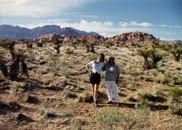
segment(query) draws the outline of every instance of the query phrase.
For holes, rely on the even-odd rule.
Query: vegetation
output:
[[[171,52],[174,57],[175,61],[179,62],[182,54],[182,48],[180,47],[174,46],[171,48]]]
[[[162,60],[163,56],[163,55],[158,53],[156,49],[146,48],[142,49],[140,49],[138,50],[138,54],[144,58],[144,63],[143,68],[146,69],[150,69],[157,68],[157,63]]]
[[[57,54],[60,54],[60,48],[62,43],[63,45],[63,40],[61,39],[55,38],[54,37],[53,42],[55,46],[54,48],[56,49]]]
[[[95,53],[95,48],[96,42],[89,42],[88,40],[84,39],[82,40],[81,41],[81,46],[85,47],[87,51],[88,54],[90,52]]]
[[[97,121],[99,125],[100,126],[105,130],[118,130],[122,128],[125,130],[140,129],[146,128],[149,124],[147,121],[148,116],[149,114],[149,110],[145,108],[138,108],[135,113],[125,113],[125,112],[114,109],[108,110],[109,111],[104,111],[99,114],[97,118]]]

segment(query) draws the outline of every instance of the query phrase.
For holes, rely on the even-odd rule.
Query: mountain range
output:
[[[6,39],[17,40],[22,38],[29,39],[34,39],[46,34],[54,33],[61,34],[68,36],[82,37],[83,36],[95,36],[99,35],[98,33],[94,32],[88,32],[82,31],[69,27],[61,28],[60,26],[54,25],[46,25],[42,27],[38,27],[31,29],[30,29],[23,27],[17,26],[7,25],[3,24],[5,25],[0,25],[0,38]]]

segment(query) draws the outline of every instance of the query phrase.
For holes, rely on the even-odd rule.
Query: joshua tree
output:
[[[11,55],[13,60],[14,60],[16,56],[15,57],[15,52],[14,47],[16,43],[16,42],[12,40],[1,40],[0,42],[0,46],[1,46],[6,49],[9,49]]]
[[[13,80],[17,79],[18,74],[19,76],[20,70],[20,65],[21,67],[21,74],[25,74],[28,78],[29,77],[28,73],[28,69],[26,64],[25,61],[25,54],[24,56],[22,52],[18,52],[20,53],[16,54],[16,58],[12,64],[11,63],[10,72],[10,79]]]
[[[55,46],[54,48],[55,48],[58,55],[60,52],[60,50],[59,50],[61,46],[61,45],[63,42],[64,41],[57,38],[55,38],[54,37],[53,42]]]
[[[91,52],[94,53],[95,53],[95,48],[96,42],[95,41],[93,42],[92,43],[85,39],[84,38],[81,42],[83,47],[85,47],[87,49],[87,53]]]
[[[161,59],[162,61],[163,55],[158,53],[156,50],[157,49],[153,49],[143,48],[145,49],[140,49],[138,50],[138,54],[144,58],[144,67],[143,65],[144,69],[150,69],[157,68],[157,64]],[[149,59],[150,57],[150,61]]]
[[[0,46],[1,46],[6,49],[10,49],[9,50],[12,57],[12,64],[11,64],[9,73],[8,74],[8,70],[3,60],[3,58],[4,57],[0,56],[0,69],[3,75],[3,76],[8,77],[9,75],[11,80],[15,80],[17,77],[19,73],[20,66],[21,64],[21,73],[26,75],[28,78],[28,71],[26,63],[24,62],[25,58],[25,54],[24,56],[23,52],[19,51],[20,52],[15,52],[14,46],[16,42],[15,41],[7,40],[0,40]]]

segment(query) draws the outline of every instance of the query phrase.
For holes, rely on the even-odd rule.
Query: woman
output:
[[[118,85],[117,87],[120,72],[120,68],[115,64],[114,59],[115,61],[114,57],[110,57],[108,62],[109,63],[105,65],[103,69],[105,72],[106,70],[106,85],[108,89],[108,104],[111,104],[112,102],[112,92],[114,92],[115,99],[117,107],[118,105],[119,107],[119,98],[118,89]]]
[[[98,106],[97,98],[98,96],[98,91],[100,83],[100,72],[102,71],[104,64],[105,66],[104,58],[105,58],[104,54],[100,54],[97,59],[96,61],[92,61],[87,64],[86,67],[90,73],[90,81],[92,89],[92,94],[94,103],[93,101],[93,103],[97,108]]]

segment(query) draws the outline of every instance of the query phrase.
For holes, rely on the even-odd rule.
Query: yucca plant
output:
[[[151,54],[151,50],[147,48],[143,48],[145,49],[138,49],[138,55],[143,57],[144,59],[144,63],[143,68],[146,69],[150,69],[151,68],[150,65],[149,58]]]

